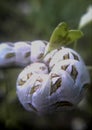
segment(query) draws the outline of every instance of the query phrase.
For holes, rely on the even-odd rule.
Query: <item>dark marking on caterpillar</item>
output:
[[[28,103],[29,107],[30,107],[35,111],[37,112],[37,109],[30,103]]]
[[[15,56],[15,53],[9,53],[5,55],[6,60],[7,59],[11,58]]]
[[[58,101],[55,103],[51,105],[54,106],[56,108],[62,107],[66,106],[71,107],[73,106],[73,104],[67,101]]]
[[[50,58],[47,60],[47,64],[49,64],[52,58]]]
[[[40,53],[37,58],[40,59],[42,58],[43,54],[44,53]]]
[[[44,40],[42,41],[46,46],[48,43],[48,42]]]
[[[38,77],[36,81],[43,82],[43,79],[39,77]]]
[[[32,72],[27,74],[27,79],[29,79],[32,75],[33,73]]]
[[[57,89],[61,86],[61,82],[62,82],[61,78],[57,79],[57,81],[53,84],[51,81],[51,86],[50,95],[55,92],[56,92]]]
[[[25,85],[23,84],[27,81],[23,81],[21,78],[18,83],[19,86]]]
[[[78,73],[75,66],[73,64],[72,66],[71,77],[75,80],[78,74]]]
[[[25,58],[29,57],[31,54],[31,52],[27,52],[25,55]]]
[[[72,52],[72,54],[74,58],[74,59],[79,61],[79,59],[77,55]]]
[[[51,78],[59,77],[59,75],[55,73],[52,73],[51,76]]]
[[[35,92],[37,92],[35,91],[41,87],[38,85],[35,86],[34,85],[31,89],[30,94],[33,94]]]
[[[66,70],[69,65],[64,65],[60,67],[62,68],[60,69]]]
[[[69,52],[67,55],[66,53],[63,57],[64,60],[69,59]]]

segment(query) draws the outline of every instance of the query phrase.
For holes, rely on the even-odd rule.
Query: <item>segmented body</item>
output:
[[[84,92],[84,88],[90,83],[90,79],[88,71],[84,62],[79,54],[72,49],[63,47],[54,50],[44,56],[45,51],[47,42],[46,41],[36,40],[37,41],[27,42],[6,43],[4,43],[0,44],[0,68],[5,67],[14,66],[25,67],[18,77],[16,86],[17,90],[17,95],[21,103],[27,111],[34,111],[40,113],[51,113],[55,111],[61,110],[63,108],[70,107],[79,103],[83,96]]]
[[[4,43],[0,43],[0,68],[5,67],[13,66],[17,66],[24,67],[33,62],[35,62],[40,61],[40,60],[44,53],[46,45],[46,41],[36,40],[38,41],[34,41],[30,42],[31,41],[23,42],[24,41],[12,43],[6,42]]]
[[[72,49],[63,47],[59,48],[61,49],[56,49],[47,54],[44,58],[44,51],[45,53],[46,43],[49,43],[45,41],[37,40],[39,41],[27,42],[18,42],[13,44],[13,45],[9,43],[9,44],[4,43],[0,45],[2,48],[0,51],[0,67],[17,66],[22,66],[22,67],[26,66],[23,70],[19,75],[18,77],[16,86],[17,90],[17,95],[19,99],[19,100],[26,110],[41,113],[51,113],[60,109],[70,107],[79,103],[83,96],[84,92],[84,88],[90,83],[90,79],[88,71],[84,62],[79,54]]]

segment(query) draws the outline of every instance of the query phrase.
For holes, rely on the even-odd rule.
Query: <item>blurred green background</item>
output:
[[[48,41],[54,28],[61,22],[63,21],[67,23],[71,29],[77,29],[79,24],[80,19],[82,15],[86,13],[87,9],[91,4],[92,6],[92,0],[1,0],[0,3],[0,42],[4,42],[27,41],[31,40],[30,41],[39,39]],[[40,117],[33,113],[28,113],[30,112],[25,111],[19,102],[16,95],[16,83],[17,77],[22,68],[10,68],[8,69],[0,69],[0,124],[7,129],[20,129],[20,130],[29,128],[32,129],[38,129],[55,128],[70,129],[77,130],[77,128],[82,126],[86,129],[89,127],[91,121],[92,111],[92,93],[91,95],[92,88],[92,84],[90,85],[87,96],[87,101],[83,100],[80,104],[77,109],[71,112],[62,112],[58,114],[52,116]],[[92,22],[86,26],[82,29],[84,36],[78,41],[76,50],[78,51],[83,58],[87,66],[91,66],[89,68],[90,78],[91,76],[91,83],[92,81],[92,27]],[[73,44],[69,46],[73,49]],[[83,129],[78,129],[78,130],[82,130]]]

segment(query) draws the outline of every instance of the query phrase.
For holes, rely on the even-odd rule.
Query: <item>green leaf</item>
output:
[[[48,45],[47,44],[47,49],[46,53],[50,52],[51,50],[61,47],[59,46],[63,46],[62,45],[65,40],[64,39],[68,33],[68,25],[64,22],[63,22],[59,24],[55,29],[52,34]]]
[[[45,50],[45,55],[51,51],[55,49],[57,49],[61,47],[61,46],[65,46],[69,44],[74,42],[83,36],[83,33],[79,30],[69,30],[68,25],[64,22],[63,22],[59,24],[55,29],[52,34],[49,42]]]
[[[69,30],[68,25],[64,22],[63,22],[59,24],[55,29],[52,34],[49,42],[47,46],[45,51],[45,55],[51,51],[55,49],[57,49],[61,47],[62,46],[64,46],[74,42],[78,39],[82,37],[83,35],[83,33],[79,30]]]
[[[79,30],[69,30],[68,34],[66,38],[67,43],[65,44],[68,44],[74,42],[83,36],[83,33]]]

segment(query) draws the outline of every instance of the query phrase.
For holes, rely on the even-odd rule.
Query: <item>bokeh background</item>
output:
[[[81,102],[75,110],[71,111],[65,111],[45,117],[36,115],[37,114],[27,112],[21,105],[18,100],[16,94],[16,83],[17,77],[22,68],[16,68],[0,69],[0,126],[1,126],[6,129],[20,129],[18,130],[27,129],[44,129],[42,130],[49,129],[59,129],[59,128],[64,130],[83,130],[87,129],[91,126],[92,110],[92,55],[92,22],[86,26],[82,29],[84,36],[78,41],[76,49],[80,54],[83,58],[87,66],[89,66],[88,69],[90,74],[91,80],[91,84],[89,88],[88,89],[87,97]],[[92,7],[92,0],[0,0],[0,43],[5,42],[27,41],[38,40],[38,39],[45,40],[49,41],[51,34],[54,29],[59,23],[64,21],[64,22],[68,23],[69,27],[73,29],[77,29],[79,24],[80,18],[86,13],[87,9],[91,4]],[[73,44],[69,46],[73,49]]]

